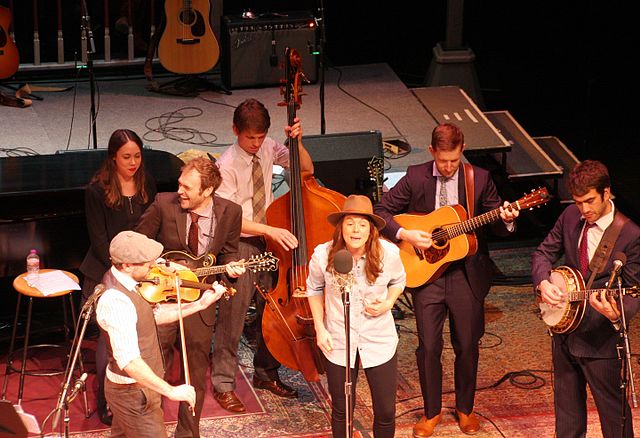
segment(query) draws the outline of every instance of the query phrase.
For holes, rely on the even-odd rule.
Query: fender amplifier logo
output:
[[[253,39],[250,33],[237,33],[238,39],[234,42],[233,47],[234,49],[238,49],[245,45],[251,43]]]

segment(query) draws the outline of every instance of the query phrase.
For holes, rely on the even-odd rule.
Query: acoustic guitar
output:
[[[158,48],[159,60],[163,67],[172,72],[179,74],[198,74],[208,71],[214,67],[218,61],[220,56],[219,44],[214,34],[209,21],[210,11],[210,0],[165,0],[166,25],[161,37]]]
[[[9,34],[9,30],[12,18],[10,9],[2,6],[0,6],[0,79],[5,79],[14,75],[17,71],[19,67],[19,54],[16,46]]]
[[[599,293],[605,290],[607,297],[617,298],[619,294],[618,289],[585,289],[584,279],[578,270],[565,266],[559,266],[551,271],[549,282],[559,287],[564,294],[564,302],[562,306],[553,306],[542,301],[537,291],[537,301],[541,318],[552,332],[557,333],[569,333],[573,331],[578,327],[584,316],[589,296],[593,293]],[[632,287],[622,289],[622,294],[631,296],[635,298],[640,297],[640,292],[637,285]]]
[[[394,219],[405,229],[418,229],[432,233],[432,246],[426,250],[419,249],[404,240],[399,243],[401,259],[405,268],[407,276],[407,287],[417,287],[437,279],[446,269],[449,264],[473,254],[477,251],[477,241],[474,230],[500,219],[500,209],[495,209],[467,220],[465,208],[459,205],[442,207],[428,214],[403,214],[395,215]],[[550,196],[546,188],[542,187],[535,190],[509,205],[510,208],[517,210],[529,209],[544,204],[550,200]]]

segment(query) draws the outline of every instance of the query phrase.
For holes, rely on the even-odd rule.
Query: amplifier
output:
[[[316,56],[310,53],[315,51],[317,39],[317,27],[313,15],[307,11],[294,11],[283,13],[262,14],[252,19],[236,15],[223,16],[221,26],[221,71],[223,84],[228,88],[236,88],[260,86],[279,85],[284,78],[284,55],[286,47],[294,48],[302,56],[302,70],[309,81],[316,82],[318,73]]]

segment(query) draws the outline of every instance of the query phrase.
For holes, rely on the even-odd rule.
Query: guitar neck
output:
[[[453,238],[461,235],[470,233],[483,226],[491,223],[500,218],[500,208],[495,209],[454,225],[445,227],[450,238]],[[517,202],[509,204],[510,208],[518,210],[520,209]]]

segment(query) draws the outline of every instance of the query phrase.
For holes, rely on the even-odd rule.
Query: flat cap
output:
[[[112,239],[109,249],[110,257],[113,263],[125,263],[129,264],[144,263],[156,260],[161,254],[163,250],[163,245],[156,241],[147,237],[144,235],[133,231],[127,230],[119,233]]]

